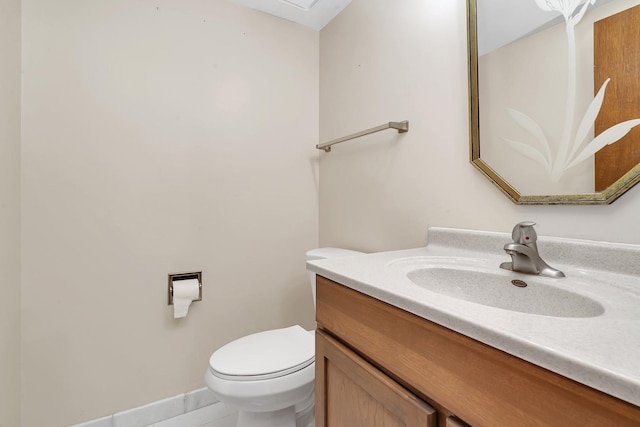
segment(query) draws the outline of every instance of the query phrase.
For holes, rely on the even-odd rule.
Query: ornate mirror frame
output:
[[[486,163],[481,158],[479,106],[478,67],[477,12],[477,0],[467,0],[468,63],[469,67],[469,103],[470,125],[470,162],[515,204],[524,205],[599,205],[610,204],[640,181],[640,164],[637,165],[602,192],[597,193],[547,195],[522,195]]]

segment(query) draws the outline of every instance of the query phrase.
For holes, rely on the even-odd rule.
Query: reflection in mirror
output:
[[[638,0],[573,0],[469,0],[471,68],[472,161],[514,201],[520,203],[610,203],[639,180],[640,172],[640,96],[640,8]],[[477,22],[473,20],[477,9]]]

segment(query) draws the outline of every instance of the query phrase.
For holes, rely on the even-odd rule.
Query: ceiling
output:
[[[534,0],[478,0],[477,5],[478,39],[478,52],[479,56],[506,45],[523,37],[546,28],[551,25],[564,21],[559,12],[552,13],[544,11],[537,6]],[[598,0],[591,8],[597,7],[610,2],[612,0]]]
[[[344,9],[352,0],[231,0],[234,2],[260,11],[286,19],[316,30],[320,30]]]

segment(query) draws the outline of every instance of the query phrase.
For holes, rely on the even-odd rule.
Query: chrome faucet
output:
[[[537,223],[530,221],[525,221],[517,224],[512,231],[512,236],[513,242],[507,243],[504,247],[505,252],[512,257],[512,262],[505,262],[500,265],[500,268],[520,272],[540,275],[557,278],[566,277],[563,272],[549,266],[539,255],[536,242],[537,240],[537,235],[533,226]]]

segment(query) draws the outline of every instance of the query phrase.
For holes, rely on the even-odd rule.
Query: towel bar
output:
[[[327,152],[331,152],[331,146],[336,144],[384,130],[389,129],[394,129],[398,130],[398,133],[404,133],[408,132],[409,128],[409,121],[403,121],[401,122],[389,122],[385,124],[372,128],[330,141],[322,144],[316,145],[316,149],[321,149]]]

